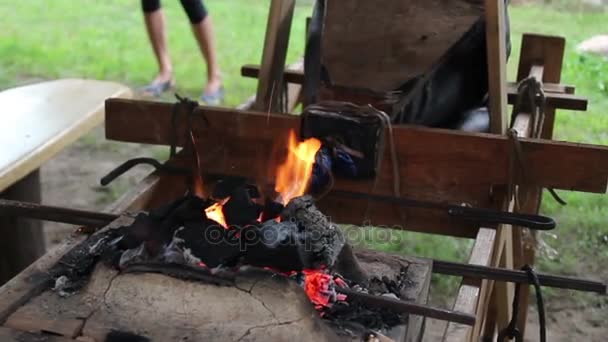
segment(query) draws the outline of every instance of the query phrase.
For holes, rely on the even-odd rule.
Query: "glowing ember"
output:
[[[223,212],[223,205],[230,199],[228,198],[221,203],[216,203],[205,209],[205,213],[207,218],[212,220],[218,223],[227,229],[228,227]]]
[[[316,309],[320,309],[329,305],[333,295],[335,297],[335,292],[331,287],[333,283],[333,277],[321,270],[303,270],[305,277],[304,289],[306,294],[314,305]]]
[[[292,130],[289,135],[288,155],[286,161],[278,167],[277,172],[275,191],[280,194],[280,201],[285,205],[293,198],[304,194],[308,186],[315,160],[315,155],[321,146],[321,142],[317,139],[311,138],[299,143],[296,140],[295,132]]]

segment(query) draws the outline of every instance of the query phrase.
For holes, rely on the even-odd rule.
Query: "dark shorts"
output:
[[[189,19],[192,24],[197,24],[204,20],[208,13],[202,1],[203,0],[181,0],[181,3]],[[160,9],[161,5],[160,0],[141,0],[142,10],[146,13],[154,12]]]

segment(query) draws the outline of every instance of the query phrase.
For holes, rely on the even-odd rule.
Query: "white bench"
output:
[[[104,121],[104,100],[113,97],[131,97],[131,90],[122,84],[104,81],[79,79],[62,79],[9,89],[0,93],[0,197],[33,202],[40,202],[40,180],[38,170],[40,166],[66,147]],[[40,223],[12,218],[0,217],[0,284],[9,279],[38,258],[44,251],[44,243]]]

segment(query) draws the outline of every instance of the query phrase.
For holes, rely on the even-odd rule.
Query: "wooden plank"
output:
[[[0,341],[5,342],[74,342],[74,340],[72,339],[59,336],[55,336],[51,334],[39,334],[26,332],[0,326]]]
[[[555,94],[575,94],[575,87],[571,85],[555,83],[543,83],[543,89],[546,93]],[[284,72],[284,81],[290,83],[299,84],[303,84],[304,80],[304,72],[303,70],[287,68]],[[253,64],[246,64],[241,67],[241,77],[259,78],[260,66]],[[517,94],[517,90],[518,82],[507,82],[507,90],[509,94],[513,95]]]
[[[587,99],[579,96],[574,96],[575,88],[571,86],[552,83],[547,83],[543,85],[545,93],[546,103],[554,108],[581,111],[586,111],[588,103]],[[284,81],[293,84],[303,84],[304,73],[300,71],[285,70],[284,77]],[[259,74],[259,66],[253,65],[244,65],[241,69],[241,75],[245,77],[257,78]],[[507,98],[508,104],[514,104],[517,97],[517,83],[511,82],[507,84]],[[376,95],[367,100],[369,103],[373,103],[378,107],[379,102],[384,100],[383,96],[378,95],[376,100]],[[352,99],[342,99],[352,102],[361,103],[367,101],[363,98],[353,102]],[[357,92],[353,88],[351,92]]]
[[[295,109],[300,102],[301,104],[302,94],[302,85],[298,83],[287,83],[287,112],[292,113]],[[303,59],[299,60],[299,61],[288,66],[286,70],[289,71],[303,71],[304,66]]]
[[[490,121],[490,131],[497,134],[505,134],[508,126],[507,100],[506,85],[507,81],[506,76],[506,50],[505,33],[506,19],[504,15],[505,11],[505,5],[504,0],[485,0],[486,37],[487,47],[488,78]]]
[[[550,83],[559,83],[561,79],[561,70],[563,62],[565,47],[565,38],[560,37],[525,33],[522,38],[520,57],[518,68],[517,80],[520,81],[528,76],[531,68],[533,64],[543,65],[544,69],[543,77],[542,81]]]
[[[261,111],[268,111],[277,112],[279,95],[283,88],[283,73],[285,66],[286,57],[294,10],[295,0],[272,0],[270,6],[263,52],[262,57],[260,76],[256,95],[256,102],[254,108]]]
[[[302,70],[296,69],[290,69],[288,68],[284,70],[283,77],[284,82],[296,84],[304,84],[304,72],[302,68]],[[241,67],[241,76],[245,77],[254,78],[258,78],[260,73],[260,66],[253,64],[246,64]]]
[[[522,41],[521,55],[518,68],[518,78],[525,78],[526,72],[530,73],[533,65],[543,65],[543,82],[560,82],[565,50],[565,39],[560,37],[525,34]],[[542,199],[542,188],[536,187],[524,187],[521,191],[524,200],[521,206],[521,212],[526,213],[536,213],[539,211]],[[517,326],[520,331],[525,334],[528,312],[528,306],[530,294],[530,287],[524,287],[520,293],[519,307],[522,308],[519,314]],[[521,252],[522,259],[513,266],[520,269],[524,264],[534,265],[536,253],[536,246],[531,245],[531,241],[525,241],[523,237],[520,237],[521,243]],[[540,134],[542,139],[552,139],[555,117],[555,106],[548,104],[544,110],[545,116],[544,125]],[[534,237],[536,232],[528,232]]]
[[[471,133],[402,125],[392,127],[403,188],[434,189],[444,191],[439,196],[449,193],[448,189],[458,186],[486,186],[508,183],[509,154],[513,147],[507,137],[490,134]],[[206,172],[246,176],[265,181],[274,181],[275,166],[281,162],[286,150],[285,143],[289,130],[299,131],[300,122],[298,117],[211,107],[199,107],[193,118],[193,126],[200,144],[204,149],[201,162]],[[600,193],[605,193],[608,183],[608,147],[533,139],[521,139],[523,154],[529,166],[526,171],[526,183],[559,189]],[[106,102],[106,138],[114,140],[155,144],[169,144],[171,140],[171,104],[117,99],[111,99]],[[377,192],[391,195],[392,189],[391,157],[386,149]],[[370,181],[353,181],[339,180],[335,186],[340,189],[369,190]],[[178,120],[179,144],[183,145],[186,137],[185,120]],[[209,126],[204,122],[203,115],[210,122]]]
[[[406,81],[429,70],[434,64],[473,24],[483,13],[483,0],[459,0],[437,1],[413,0],[384,0],[380,7],[376,1],[362,0],[342,0],[340,1],[327,1],[325,23],[322,46],[322,63],[327,69],[331,82],[335,85],[370,89],[376,91],[385,91],[394,89]]]
[[[461,285],[452,310],[475,314],[479,312],[479,308],[483,308],[485,303],[479,301],[480,298],[485,298],[485,292],[487,281],[477,282],[465,278]],[[496,231],[491,229],[481,228],[478,233],[468,263],[476,265],[490,266],[496,235]],[[444,333],[443,341],[461,341],[472,340],[471,336],[475,330],[479,330],[482,322],[478,321],[475,328],[459,324],[453,323],[448,324]]]
[[[37,220],[32,220],[16,217],[0,216],[0,260],[0,286],[13,277],[45,253],[45,249],[44,237],[41,222]],[[0,194],[1,198],[23,201],[28,201],[36,203],[41,202],[40,173],[36,170],[20,180]]]
[[[4,112],[0,144],[3,148],[0,154],[0,192],[35,170],[60,151],[103,121],[103,100],[113,97],[130,97],[131,91],[125,86],[113,82],[75,79],[62,79],[14,88],[0,92],[0,109]]]

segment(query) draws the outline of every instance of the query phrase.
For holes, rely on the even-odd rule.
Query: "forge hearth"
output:
[[[211,201],[188,195],[151,212],[137,214],[130,218],[125,217],[95,234],[68,253],[50,270],[49,275],[54,283],[53,292],[40,297],[37,306],[51,308],[67,306],[77,308],[71,319],[82,322],[81,332],[98,340],[113,329],[164,341],[187,339],[197,341],[259,340],[262,335],[275,340],[363,340],[370,334],[382,334],[404,341],[408,325],[419,325],[421,320],[388,309],[359,302],[341,293],[340,288],[396,299],[417,300],[424,295],[428,284],[423,262],[367,251],[354,252],[341,231],[318,210],[310,196],[294,197],[278,210],[276,205],[258,205],[250,199],[251,187],[240,185],[230,192],[229,200]],[[276,213],[269,220],[260,222],[269,207]],[[49,317],[54,317],[61,312],[48,312]],[[30,315],[25,310],[15,315]],[[13,319],[10,324],[20,324]]]
[[[407,333],[420,332],[421,318],[403,316],[403,322],[388,330],[378,329],[365,329],[361,324],[349,324],[346,320],[342,324],[322,318],[297,282],[273,272],[257,268],[243,268],[236,274],[234,286],[211,284],[205,281],[181,279],[177,277],[158,273],[124,273],[98,262],[86,285],[72,296],[62,297],[50,290],[33,299],[10,317],[5,325],[18,329],[28,330],[31,326],[30,322],[44,322],[42,330],[71,337],[79,335],[90,337],[95,341],[105,341],[106,336],[113,331],[125,332],[145,337],[154,341],[360,341],[362,332],[378,331],[392,337],[396,341],[405,341]],[[401,291],[402,299],[415,301],[427,297],[429,263],[419,260],[400,257],[369,251],[356,251],[356,255],[365,271],[373,278],[406,279],[405,284]]]

